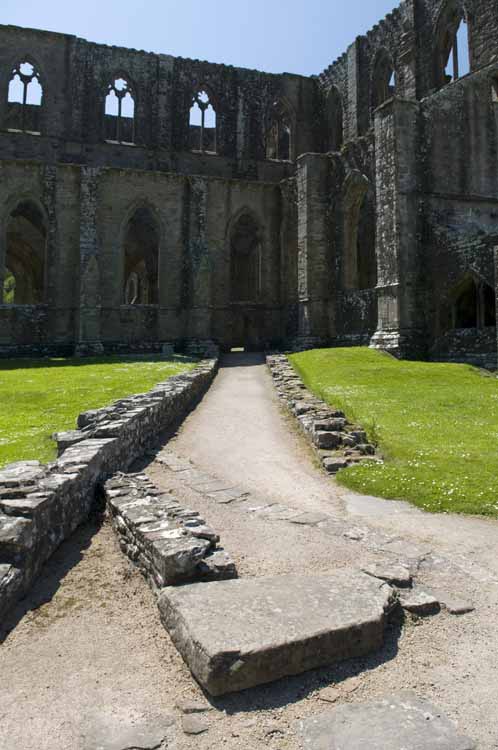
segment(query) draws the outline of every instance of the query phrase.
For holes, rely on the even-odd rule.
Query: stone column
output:
[[[212,316],[211,303],[211,280],[212,268],[207,235],[207,219],[208,185],[207,180],[201,177],[193,177],[189,179],[190,191],[189,210],[188,257],[187,261],[190,272],[189,307],[187,333],[187,338],[192,342],[202,342],[207,344],[211,340],[212,332],[211,320]]]
[[[378,273],[378,328],[371,341],[371,347],[387,350],[397,356],[419,357],[424,353],[424,318],[419,295],[420,258],[417,232],[418,228],[417,159],[417,122],[419,105],[416,101],[392,99],[376,111],[375,118],[377,212],[376,250]]]
[[[328,308],[333,276],[333,270],[328,251],[331,239],[327,224],[330,197],[328,189],[330,165],[330,160],[326,155],[316,154],[305,154],[297,159],[298,242],[298,340],[297,345],[306,348],[324,343],[329,339]]]
[[[104,350],[101,341],[101,304],[99,250],[97,231],[97,212],[99,168],[83,167],[81,171],[80,204],[80,277],[79,310],[76,348],[75,352],[76,356],[92,356],[102,354]]]

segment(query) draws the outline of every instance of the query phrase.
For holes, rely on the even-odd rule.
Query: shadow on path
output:
[[[264,353],[260,352],[233,352],[222,355],[220,361],[220,368],[243,367],[247,367],[260,366],[265,364],[266,358]]]
[[[35,610],[51,601],[61,586],[64,579],[71,570],[83,560],[83,551],[90,547],[93,537],[101,528],[103,521],[103,515],[92,514],[88,521],[79,527],[69,539],[63,542],[60,546],[44,565],[39,575],[35,580],[28,594],[22,599],[18,603],[2,623],[0,629],[0,645],[6,639],[9,634],[29,611]]]

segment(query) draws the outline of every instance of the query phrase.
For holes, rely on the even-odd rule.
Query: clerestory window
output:
[[[266,133],[266,158],[271,160],[286,161],[291,161],[293,146],[292,139],[292,120],[290,114],[285,105],[281,102],[274,102]]]
[[[105,138],[107,141],[127,144],[135,144],[135,96],[133,88],[129,82],[124,78],[117,78],[109,85],[105,102]]]
[[[216,111],[212,99],[206,90],[202,89],[195,94],[192,100],[190,111],[189,129],[190,133],[190,150],[211,153],[217,153]]]
[[[12,70],[8,91],[6,127],[10,130],[24,132],[39,135],[41,131],[41,115],[43,100],[43,88],[41,84],[39,72],[31,62],[23,61]]]

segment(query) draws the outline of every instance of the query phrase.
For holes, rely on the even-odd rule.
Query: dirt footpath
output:
[[[128,728],[155,729],[144,748],[188,750],[240,749],[299,750],[295,721],[328,709],[330,700],[357,702],[407,687],[433,701],[459,723],[460,730],[478,740],[480,750],[498,750],[498,723],[495,716],[498,685],[498,524],[481,520],[428,516],[406,505],[364,498],[344,492],[318,469],[306,444],[280,409],[269,376],[256,356],[228,360],[206,397],[168,446],[217,478],[243,486],[258,502],[220,506],[186,487],[157,461],[146,470],[161,487],[173,490],[220,532],[223,544],[236,560],[242,577],[287,572],[315,573],[402,556],[417,558],[421,583],[473,604],[476,611],[458,618],[445,611],[435,617],[391,622],[383,651],[375,656],[292,678],[213,702],[203,718],[210,728],[198,736],[184,733],[177,699],[203,697],[160,623],[152,593],[124,557],[109,526],[87,525],[62,547],[48,565],[33,594],[16,613],[0,651],[1,750],[125,750]],[[269,518],[259,509],[271,502],[327,517],[322,524],[303,524]]]

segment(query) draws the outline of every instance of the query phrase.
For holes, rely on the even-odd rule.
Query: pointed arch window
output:
[[[341,94],[334,85],[329,92],[326,103],[327,149],[336,152],[340,150],[343,144],[343,107]]]
[[[43,102],[43,89],[39,73],[35,65],[26,60],[13,68],[9,82],[7,100],[7,114],[6,125],[8,130],[24,132],[36,135],[41,134],[41,114]]]
[[[470,57],[469,22],[457,0],[450,0],[442,12],[438,23],[436,37],[435,64],[435,85],[439,88],[462,77],[470,72]]]
[[[38,205],[30,200],[24,200],[19,203],[9,215],[6,228],[6,235],[7,243],[4,269],[0,269],[0,276],[3,276],[3,285],[1,303],[12,305],[37,305],[43,303],[45,296],[46,254],[46,224],[44,215]]]
[[[261,231],[256,221],[250,213],[244,213],[239,216],[230,233],[231,301],[238,303],[256,303],[260,297],[261,285],[262,252],[261,239]]]
[[[373,111],[395,95],[396,77],[394,66],[390,55],[384,48],[377,55],[373,70],[372,85],[372,106]]]
[[[496,327],[496,294],[494,289],[488,284],[470,274],[463,278],[453,290],[452,295],[453,303],[452,310],[453,328],[460,329]]]
[[[286,161],[290,161],[292,157],[293,144],[292,141],[292,119],[290,113],[285,105],[281,102],[275,102],[272,107],[266,133],[266,158],[271,160]]]
[[[213,103],[212,97],[205,89],[201,89],[193,96],[190,112],[189,128],[190,134],[190,147],[192,151],[199,151],[213,154],[217,152],[217,121],[216,110]]]
[[[107,141],[127,144],[135,144],[135,95],[133,87],[125,77],[119,77],[114,79],[108,87],[105,103],[105,138]]]
[[[127,224],[124,236],[124,265],[122,298],[125,305],[158,305],[158,275],[160,231],[155,215],[147,206],[135,210]]]
[[[375,287],[377,283],[377,265],[375,244],[376,240],[375,223],[375,206],[370,182],[366,176],[358,172],[352,172],[346,183],[343,198],[343,250],[342,269],[343,285],[345,289],[357,290],[370,289]]]

